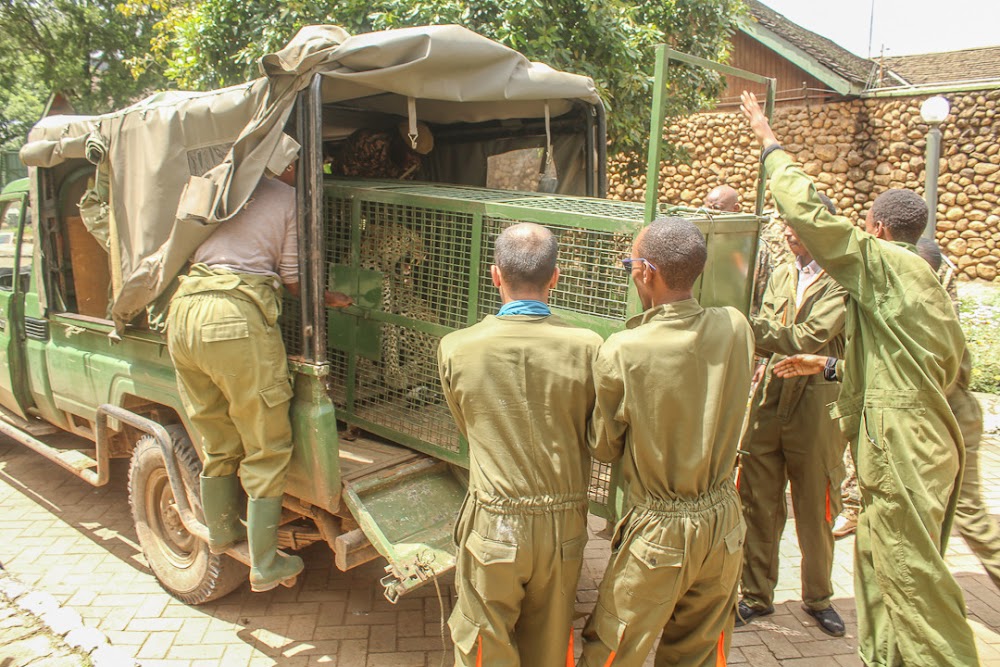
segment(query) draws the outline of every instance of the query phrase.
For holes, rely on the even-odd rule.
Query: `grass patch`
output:
[[[1000,394],[1000,323],[1000,285],[989,283],[960,283],[958,287],[960,299],[960,321],[966,337],[973,364],[971,386],[971,391],[995,394]]]

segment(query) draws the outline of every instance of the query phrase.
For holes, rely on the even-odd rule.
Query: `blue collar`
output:
[[[513,315],[548,316],[551,312],[547,304],[541,301],[533,300],[516,300],[504,304],[497,313],[498,316]]]

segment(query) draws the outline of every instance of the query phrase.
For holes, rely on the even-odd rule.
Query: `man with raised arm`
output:
[[[981,496],[979,465],[979,449],[983,428],[982,408],[969,389],[972,361],[967,347],[964,352],[958,377],[947,393],[948,402],[959,424],[966,450],[965,468],[955,515],[955,522],[960,534],[980,561],[993,583],[1000,589],[1000,525],[990,514]],[[800,354],[785,358],[774,366],[774,373],[780,377],[795,377],[821,374],[828,364],[834,368],[833,379],[840,380],[835,369],[843,365],[827,356]],[[921,239],[917,244],[917,251],[937,273],[942,262],[942,256],[936,242],[929,239]]]
[[[914,247],[927,222],[927,209],[919,195],[905,190],[889,190],[878,197],[867,214],[864,231],[855,227],[848,219],[828,213],[811,180],[782,149],[753,93],[743,92],[741,110],[763,148],[762,157],[777,208],[819,265],[849,294],[842,392],[832,411],[854,450],[862,501],[855,549],[855,593],[858,613],[860,657],[867,665],[979,665],[975,642],[966,618],[962,592],[942,557],[956,502],[964,455],[963,439],[944,393],[958,375],[964,338],[948,295]]]

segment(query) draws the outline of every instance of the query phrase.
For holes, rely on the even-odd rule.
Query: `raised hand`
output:
[[[776,136],[770,127],[769,123],[756,97],[753,93],[744,90],[741,96],[741,104],[740,108],[741,112],[748,121],[751,128],[763,148],[765,148],[778,143]]]

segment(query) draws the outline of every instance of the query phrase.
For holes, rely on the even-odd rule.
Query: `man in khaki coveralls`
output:
[[[966,451],[965,467],[954,519],[960,534],[979,559],[994,584],[1000,589],[1000,526],[987,509],[981,496],[978,457],[978,449],[981,441],[983,422],[981,407],[969,388],[971,377],[971,357],[966,346],[956,381],[947,391],[947,399],[959,425]],[[815,374],[821,373],[827,361],[826,357],[811,355],[798,355],[787,358],[778,373],[792,376]],[[941,253],[936,243],[929,239],[921,239],[917,245],[917,250],[937,274],[942,261]]]
[[[591,364],[602,341],[597,333],[565,324],[548,311],[548,294],[558,280],[556,241],[547,229],[527,222],[509,227],[497,237],[492,277],[504,304],[497,315],[443,337],[439,350],[439,368],[445,397],[460,430],[469,442],[470,488],[456,525],[458,603],[449,620],[457,664],[496,667],[520,665],[546,667],[573,663],[572,626],[576,590],[587,536],[587,490],[590,462],[586,447],[587,424],[595,403]]]
[[[291,585],[303,566],[301,558],[277,553],[277,533],[286,474],[293,446],[288,404],[293,396],[284,347],[277,321],[280,311],[279,291],[282,283],[294,294],[298,294],[298,267],[295,190],[283,182],[264,178],[242,211],[221,224],[194,254],[192,267],[171,300],[168,322],[168,348],[175,366],[180,396],[202,446],[201,497],[213,553],[222,553],[244,538],[238,495],[240,482],[249,497],[246,532],[252,563],[250,578],[253,591],[267,591],[280,584]],[[351,299],[341,294],[327,293],[327,306],[347,306]],[[286,179],[295,175],[290,166]]]
[[[780,538],[787,518],[786,489],[790,481],[801,558],[803,607],[828,635],[843,636],[846,626],[831,603],[834,542],[830,524],[840,511],[840,486],[843,475],[842,456],[847,444],[837,424],[830,418],[827,406],[838,398],[839,387],[819,377],[802,377],[785,380],[773,375],[773,366],[786,356],[800,352],[843,357],[846,292],[820,268],[792,230],[786,227],[784,236],[796,260],[777,267],[768,281],[759,316],[752,320],[758,354],[771,355],[752,411],[745,455],[740,458],[739,488],[747,529],[741,585],[742,591],[736,622],[739,627],[752,618],[773,613],[774,590],[778,579]]]
[[[694,224],[681,218],[660,218],[640,233],[627,264],[646,312],[629,319],[626,330],[612,335],[603,346],[593,367],[598,399],[588,439],[595,459],[610,462],[621,459],[628,490],[624,515],[615,528],[611,555],[594,610],[584,630],[584,649],[580,665],[626,667],[642,665],[659,633],[663,633],[655,658],[656,667],[724,665],[732,632],[745,528],[733,474],[751,378],[754,343],[748,320],[734,308],[703,308],[692,295],[692,287],[704,268],[707,257],[705,239]]]
[[[864,232],[842,217],[831,215],[819,199],[811,179],[783,152],[753,94],[744,92],[742,110],[764,148],[762,155],[777,208],[817,261],[849,293],[842,391],[833,413],[852,442],[863,506],[858,525],[855,555],[855,590],[858,612],[860,657],[869,665],[979,665],[974,639],[966,618],[962,592],[943,560],[964,460],[964,448],[958,425],[944,395],[957,376],[965,340],[948,296],[932,270],[915,252],[915,244],[927,223],[927,208],[915,193],[892,189],[879,196],[868,213]]]

